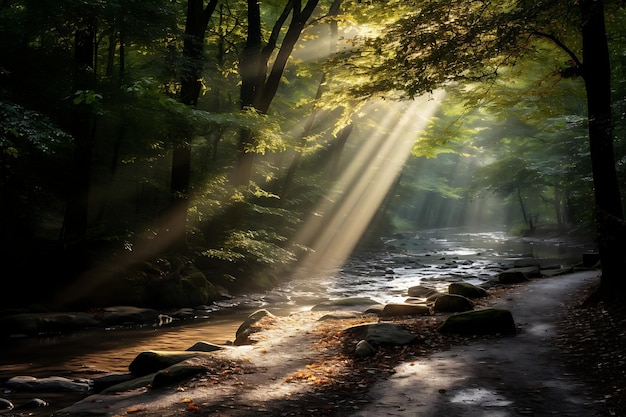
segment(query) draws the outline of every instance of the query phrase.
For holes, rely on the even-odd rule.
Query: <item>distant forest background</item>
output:
[[[598,184],[614,184],[595,173],[590,152],[589,84],[598,78],[590,72],[588,16],[603,17],[610,64],[611,107],[609,165],[615,167],[619,205],[626,175],[626,42],[624,1],[607,1],[599,13],[584,1],[497,2],[335,0],[331,1],[139,0],[8,0],[0,2],[0,245],[5,308],[56,309],[97,307],[111,303],[165,307],[203,304],[218,298],[221,290],[242,291],[270,289],[303,265],[332,268],[356,249],[377,249],[382,237],[444,227],[503,228],[518,235],[539,230],[595,235]]]

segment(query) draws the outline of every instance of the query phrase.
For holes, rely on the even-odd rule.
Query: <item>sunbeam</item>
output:
[[[328,194],[341,193],[337,199],[327,198],[330,202],[321,203],[310,217],[306,221],[294,240],[298,242],[308,242],[313,252],[303,260],[301,272],[308,274],[332,270],[342,265],[354,248],[372,219],[411,152],[415,139],[427,125],[430,118],[438,108],[445,93],[438,91],[430,95],[426,95],[409,103],[399,103],[385,104],[387,113],[375,132],[369,137],[342,173],[335,189]]]

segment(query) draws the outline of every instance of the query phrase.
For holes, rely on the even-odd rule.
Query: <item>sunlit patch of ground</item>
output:
[[[243,365],[233,366],[231,372],[222,372],[192,380],[186,389],[196,392],[204,385],[215,390],[210,397],[191,399],[196,412],[218,412],[225,416],[265,415],[290,416],[311,415],[316,412],[326,416],[342,415],[346,409],[356,410],[366,401],[366,395],[375,382],[394,373],[397,364],[422,358],[435,351],[447,348],[452,343],[462,342],[462,338],[440,334],[436,329],[446,316],[440,315],[392,320],[403,325],[418,335],[418,343],[409,346],[379,347],[375,355],[364,359],[355,359],[353,354],[357,341],[345,330],[361,324],[378,322],[380,318],[370,315],[352,319],[317,320],[326,312],[299,312],[286,317],[267,317],[255,324],[259,331],[251,336],[254,344],[230,349],[220,355]]]
[[[420,338],[418,342],[410,346],[380,347],[374,356],[355,360],[353,353],[357,341],[346,329],[352,326],[379,321],[378,317],[371,316],[355,319],[318,321],[325,312],[299,312],[286,317],[271,317],[259,321],[252,345],[235,347],[219,352],[205,363],[208,371],[177,386],[154,390],[154,396],[131,398],[119,408],[120,397],[115,400],[121,414],[173,416],[189,415],[235,417],[262,416],[344,416],[371,409],[372,391],[385,379],[406,385],[416,373],[423,377],[430,371],[441,378],[466,375],[445,372],[438,362],[429,363],[429,358],[444,354],[448,349],[472,343],[474,339],[440,334],[436,329],[446,316],[438,314],[413,318],[395,318],[391,321],[405,326]],[[565,311],[569,319],[559,324],[559,338],[580,371],[584,367],[591,384],[604,393],[593,397],[606,399],[607,415],[624,415],[624,343],[623,330],[626,325],[624,307],[600,305],[581,310],[573,306],[582,299],[576,296]],[[523,393],[508,392],[511,396],[503,396],[502,392],[474,386],[453,389],[446,385],[442,392],[440,384],[436,384],[435,395],[446,395],[453,404],[476,404],[487,407],[506,407],[505,401]],[[514,298],[525,284],[492,290],[489,297],[477,301],[477,308],[492,306],[503,299]],[[407,391],[402,389],[385,400],[390,411],[406,406],[404,395]],[[534,398],[540,394],[533,391],[529,395]],[[451,363],[464,358],[457,356]]]

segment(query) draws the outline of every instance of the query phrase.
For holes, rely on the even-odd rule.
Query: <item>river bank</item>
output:
[[[189,306],[171,311],[137,310],[134,314],[131,308],[115,308],[111,311],[97,310],[53,316],[41,314],[25,321],[34,337],[6,337],[0,348],[0,380],[12,376],[8,371],[43,377],[53,372],[68,374],[87,368],[121,372],[138,351],[153,347],[164,349],[184,349],[198,340],[207,340],[213,343],[225,344],[234,339],[235,330],[248,314],[259,308],[267,308],[277,315],[287,315],[293,312],[309,310],[315,304],[336,298],[365,297],[384,303],[405,301],[407,288],[421,283],[444,291],[451,282],[468,282],[478,285],[487,285],[501,272],[523,259],[560,259],[563,264],[571,265],[580,262],[582,253],[590,250],[589,243],[577,236],[544,233],[531,237],[513,237],[502,231],[473,231],[466,228],[447,228],[395,235],[384,240],[384,249],[357,252],[338,270],[311,273],[307,270],[299,277],[286,281],[272,291],[239,295],[219,301],[209,306]],[[2,329],[3,335],[26,333],[19,319],[13,331],[6,321]],[[82,324],[73,317],[84,317]],[[42,327],[30,325],[42,322]]]
[[[214,329],[215,320],[199,320],[194,325],[171,328],[146,328],[139,331],[119,331],[102,333],[103,338],[90,345],[80,334],[74,336],[83,352],[79,354],[57,340],[36,346],[32,353],[40,352],[38,356],[24,356],[22,374],[28,374],[34,361],[53,360],[40,370],[42,375],[55,371],[74,377],[89,377],[100,372],[123,372],[136,354],[146,349],[184,349],[198,340],[216,342],[234,339],[234,332],[245,316],[244,312],[252,309],[271,306],[272,311],[283,312],[286,316],[295,311],[306,311],[315,303],[332,298],[355,296],[371,296],[383,303],[405,299],[407,286],[423,283],[441,288],[453,281],[472,281],[478,284],[487,282],[516,260],[533,255],[540,257],[546,254],[571,254],[572,245],[577,253],[586,249],[567,240],[551,237],[547,240],[521,238],[511,242],[510,238],[496,233],[484,234],[449,230],[424,232],[417,235],[398,235],[386,241],[387,250],[375,256],[356,254],[338,273],[292,282],[287,286],[265,294],[251,295],[232,301],[233,306],[245,306],[224,328]],[[435,332],[425,337],[433,345],[447,346]],[[376,373],[372,369],[364,375]]]
[[[454,406],[453,415],[474,416],[480,410],[509,410],[504,415],[552,415],[579,416],[623,415],[623,392],[620,384],[625,373],[622,359],[624,343],[616,330],[625,325],[624,308],[617,316],[615,306],[602,305],[578,308],[598,282],[598,270],[588,270],[493,289],[488,297],[477,302],[477,308],[492,306],[509,308],[513,312],[519,331],[514,337],[464,337],[443,335],[435,331],[445,316],[393,320],[413,330],[420,338],[419,344],[410,347],[381,349],[374,357],[356,361],[351,354],[355,342],[347,339],[343,331],[347,326],[378,319],[367,318],[318,321],[323,312],[303,312],[273,319],[263,323],[253,345],[239,347],[219,356],[211,365],[211,371],[177,385],[156,390],[142,389],[116,395],[92,396],[82,401],[75,395],[56,396],[55,415],[73,416],[90,414],[111,416],[124,414],[174,416],[189,411],[205,415],[236,416],[337,416],[372,417],[382,415],[413,416],[418,408],[420,415],[439,415]],[[14,412],[5,415],[18,416],[50,416],[49,408]],[[487,382],[496,386],[486,389]]]
[[[625,323],[606,319],[606,314],[592,315],[596,311],[607,309],[606,305],[583,310],[578,307],[597,283],[597,271],[585,271],[548,278],[543,278],[502,288],[481,302],[481,306],[495,306],[512,310],[519,330],[514,337],[445,337],[436,331],[438,317],[398,320],[420,335],[420,342],[412,347],[382,349],[374,356],[364,361],[355,360],[350,354],[353,343],[341,332],[356,320],[318,321],[318,313],[300,313],[264,323],[254,345],[230,351],[213,364],[213,371],[172,387],[135,391],[113,396],[93,396],[58,413],[63,416],[94,414],[111,416],[131,413],[137,415],[171,417],[191,411],[195,414],[245,417],[252,416],[350,416],[354,417],[436,415],[481,416],[488,412],[503,416],[535,415],[590,416],[623,415],[622,390],[618,377],[625,367],[613,360],[621,357],[623,344],[613,326]]]

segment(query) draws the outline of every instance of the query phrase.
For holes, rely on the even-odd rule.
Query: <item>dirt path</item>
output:
[[[478,340],[466,346],[460,346],[433,355],[423,360],[399,365],[392,377],[374,387],[370,393],[371,403],[358,412],[352,413],[352,417],[406,416],[494,417],[515,416],[555,416],[588,417],[601,415],[595,409],[590,387],[568,371],[555,344],[556,333],[555,326],[563,309],[563,303],[582,286],[587,286],[596,281],[597,272],[589,271],[559,277],[537,280],[512,290],[506,298],[498,301],[495,306],[511,310],[520,331],[516,336],[500,339]]]
[[[494,305],[511,310],[520,331],[516,336],[503,338],[479,338],[451,349],[397,363],[387,371],[361,363],[357,371],[341,353],[338,345],[328,341],[330,330],[355,324],[345,320],[338,322],[318,322],[321,313],[307,312],[275,320],[260,335],[255,345],[229,349],[216,355],[221,362],[212,372],[178,387],[151,390],[142,389],[117,395],[94,395],[54,415],[76,415],[97,414],[111,416],[131,414],[139,416],[177,416],[191,411],[201,415],[234,416],[335,416],[370,417],[397,416],[501,417],[510,416],[564,416],[589,417],[599,415],[595,410],[590,388],[566,370],[555,344],[555,326],[570,294],[597,281],[597,271],[587,271],[552,278],[538,279],[511,289]],[[363,384],[354,379],[365,377]]]

